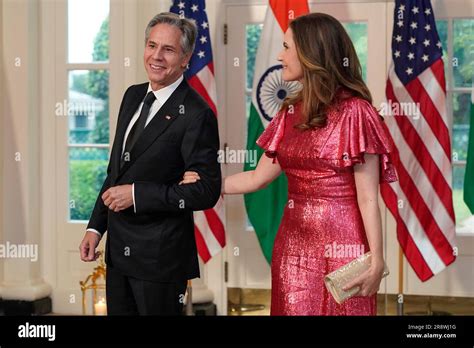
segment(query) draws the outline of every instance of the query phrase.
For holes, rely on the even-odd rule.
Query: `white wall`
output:
[[[1,67],[4,75],[2,79],[3,89],[2,97],[3,101],[2,150],[2,212],[3,242],[38,246],[40,242],[40,208],[39,204],[40,188],[38,172],[40,167],[39,124],[40,103],[39,96],[39,68],[38,57],[39,39],[38,32],[39,20],[38,3],[34,1],[20,0],[3,0],[2,5],[2,47],[3,61]],[[2,295],[3,299],[15,299],[34,300],[49,295],[50,289],[42,280],[40,267],[42,254],[39,254],[39,261],[33,262],[28,258],[12,258],[0,260],[0,266],[3,266]]]

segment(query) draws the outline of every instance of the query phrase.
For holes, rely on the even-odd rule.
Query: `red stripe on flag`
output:
[[[216,116],[217,116],[217,111],[216,107],[213,102],[208,93],[207,90],[201,82],[197,75],[192,76],[188,81],[191,86],[203,97],[213,111]]]
[[[447,157],[451,160],[451,148],[449,131],[447,127],[428,93],[425,90],[424,86],[418,78],[416,78],[407,84],[405,87],[415,103],[419,103],[420,107],[420,110],[426,121],[429,125],[438,141],[441,145]]]
[[[213,234],[221,246],[222,247],[224,247],[226,243],[225,238],[225,232],[223,224],[220,218],[217,214],[214,209],[209,209],[204,211],[204,213],[208,222],[208,224]]]
[[[203,237],[200,231],[196,225],[194,225],[194,229],[196,242],[197,249],[201,258],[202,259],[205,264],[211,257],[210,253]]]
[[[438,59],[436,62],[431,65],[431,69],[433,72],[433,74],[441,87],[445,95],[446,93],[446,87],[444,71],[444,65],[442,59]]]
[[[443,204],[449,215],[454,218],[454,211],[451,196],[452,198],[452,191],[450,186],[446,181],[441,171],[433,160],[430,153],[426,147],[425,143],[411,123],[407,118],[408,116],[395,116],[394,118],[400,129],[400,131],[406,142],[410,147],[413,153],[422,167],[428,178],[435,190],[440,200]],[[387,99],[392,101],[392,103],[401,103],[394,94],[393,87],[390,80],[388,80],[386,90]]]
[[[387,207],[391,212],[395,219],[397,224],[397,238],[407,260],[421,281],[425,281],[431,278],[433,274],[413,240],[406,226],[398,213],[398,208],[397,195],[389,184],[381,184],[380,187],[382,197]]]
[[[399,158],[398,149],[395,147],[392,154],[392,157],[396,166],[396,169],[399,175],[399,183],[412,209],[419,221],[426,235],[442,260],[447,265],[454,261],[454,257],[452,247],[437,224],[431,212],[417,188],[410,175],[406,170]]]

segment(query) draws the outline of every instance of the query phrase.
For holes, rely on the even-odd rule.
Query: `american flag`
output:
[[[451,147],[449,123],[446,107],[446,94],[444,68],[442,58],[442,46],[437,32],[433,10],[429,0],[397,0],[395,6],[392,45],[392,59],[386,89],[387,101],[392,114],[385,118],[386,124],[395,144],[394,162],[399,176],[399,181],[388,185],[382,185],[381,190],[384,201],[395,218],[397,225],[397,237],[408,261],[420,279],[426,281],[455,261],[456,250],[455,231],[455,218],[452,199],[452,178]]]
[[[215,83],[211,43],[210,39],[209,24],[205,10],[205,0],[175,0],[169,11],[193,20],[197,26],[198,32],[195,49],[189,64],[189,69],[185,72],[185,76],[189,83],[207,102],[217,117],[216,98],[216,87]],[[206,263],[210,258],[218,253],[226,244],[225,238],[224,217],[224,205],[221,197],[215,207],[204,211],[199,211],[194,213],[195,234],[198,252],[202,260]]]

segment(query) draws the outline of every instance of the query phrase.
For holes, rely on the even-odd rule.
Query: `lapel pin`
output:
[[[167,115],[164,117],[168,120],[172,119],[171,118],[171,116]]]

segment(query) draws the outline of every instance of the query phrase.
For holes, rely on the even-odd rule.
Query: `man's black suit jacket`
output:
[[[102,233],[107,232],[106,255],[106,263],[127,275],[141,279],[160,281],[164,282],[190,279],[200,276],[194,232],[193,211],[209,209],[213,207],[219,198],[221,186],[221,172],[217,157],[219,146],[218,128],[216,117],[208,105],[184,79],[146,127],[130,153],[130,158],[121,169],[120,162],[125,133],[131,119],[146,95],[148,83],[132,86],[127,89],[121,103],[115,137],[105,181],[96,201],[88,226]],[[133,206],[117,213],[105,207],[101,196],[109,187],[134,183],[134,192],[136,213]],[[197,171],[201,179],[195,184],[178,185],[185,171]]]

